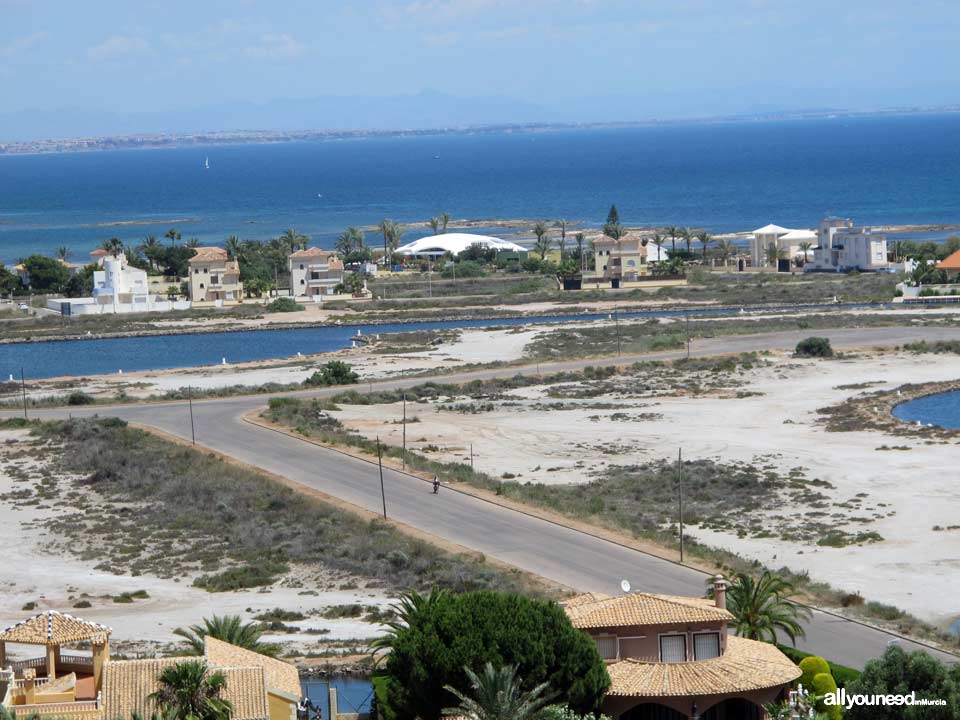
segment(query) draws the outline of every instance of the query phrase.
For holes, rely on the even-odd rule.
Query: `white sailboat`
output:
[[[204,168],[205,170],[209,170],[210,166],[208,157],[206,157],[204,163]]]

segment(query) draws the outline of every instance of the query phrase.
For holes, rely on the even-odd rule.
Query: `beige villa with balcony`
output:
[[[295,297],[318,300],[325,296],[334,295],[337,286],[343,282],[344,268],[343,262],[335,253],[314,247],[294,252],[288,256],[288,267],[290,274],[291,292]]]
[[[188,262],[189,270],[189,297],[194,306],[212,305],[217,306],[231,305],[240,302],[243,296],[243,285],[240,279],[239,263],[235,260],[229,260],[225,249],[217,247],[198,247]]]
[[[12,626],[0,633],[0,704],[19,718],[37,717],[64,720],[112,720],[134,716],[149,717],[158,711],[148,696],[160,688],[159,675],[169,665],[199,658],[183,657],[136,660],[111,660],[109,643],[111,628],[54,611],[46,611]],[[295,720],[301,693],[298,671],[293,665],[208,637],[204,641],[204,659],[210,669],[222,672],[226,678],[224,697],[233,704],[232,720]],[[38,646],[43,648],[43,655],[13,661],[9,658],[14,646],[26,653]]]
[[[726,583],[718,577],[714,600],[634,592],[615,597],[592,593],[570,599],[562,605],[573,625],[592,636],[606,664],[612,682],[600,709],[617,720],[760,720],[765,717],[763,704],[785,699],[791,685],[801,674],[800,669],[773,645],[727,634],[727,624],[734,618],[725,605]]]

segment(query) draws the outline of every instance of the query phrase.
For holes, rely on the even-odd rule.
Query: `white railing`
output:
[[[24,669],[31,668],[46,667],[46,658],[40,657],[11,663],[11,667],[14,673],[22,672]]]
[[[60,663],[64,665],[68,665],[93,666],[93,656],[65,654],[61,654],[60,659]]]
[[[25,687],[25,683],[26,681],[22,678],[15,678],[12,683],[11,686],[17,689],[21,689]],[[35,687],[40,687],[50,682],[49,678],[45,677],[37,678],[33,681]]]
[[[58,718],[69,718],[75,715],[97,713],[100,709],[99,695],[97,700],[59,703],[45,703],[29,705],[15,705],[12,709],[18,718],[22,717],[27,718],[34,715],[43,715],[54,716]]]

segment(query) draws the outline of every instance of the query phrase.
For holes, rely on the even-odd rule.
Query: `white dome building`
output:
[[[396,252],[403,255],[424,256],[442,256],[448,252],[455,256],[474,245],[478,245],[498,251],[504,250],[514,252],[527,252],[527,249],[515,243],[493,237],[466,233],[447,233],[420,238],[398,248]]]

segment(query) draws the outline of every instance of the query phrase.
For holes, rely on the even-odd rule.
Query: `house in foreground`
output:
[[[759,720],[764,717],[763,704],[786,699],[791,685],[801,675],[800,669],[773,645],[727,634],[727,626],[734,616],[725,608],[726,582],[717,577],[714,600],[634,592],[615,597],[593,593],[574,597],[562,605],[573,625],[592,636],[607,667],[612,683],[603,701],[602,712],[619,720]]]
[[[189,297],[194,306],[212,305],[218,307],[235,304],[243,300],[243,285],[240,279],[239,263],[235,260],[229,260],[227,251],[219,247],[208,246],[195,248],[195,255],[189,259]]]
[[[343,282],[344,270],[343,261],[333,252],[311,247],[291,253],[288,257],[288,268],[290,273],[291,291],[296,298],[304,298],[320,301],[325,296],[335,295],[336,287]]]
[[[0,704],[19,718],[34,717],[67,720],[112,720],[116,718],[149,717],[158,711],[148,696],[160,688],[159,675],[168,666],[199,658],[185,657],[133,660],[112,660],[110,654],[110,627],[54,611],[47,611],[27,619],[0,632]],[[209,637],[205,639],[204,658],[210,670],[222,672],[226,678],[224,697],[233,704],[232,720],[296,720],[301,693],[298,670],[289,664]],[[13,646],[44,649],[40,656],[12,662],[8,656]]]

